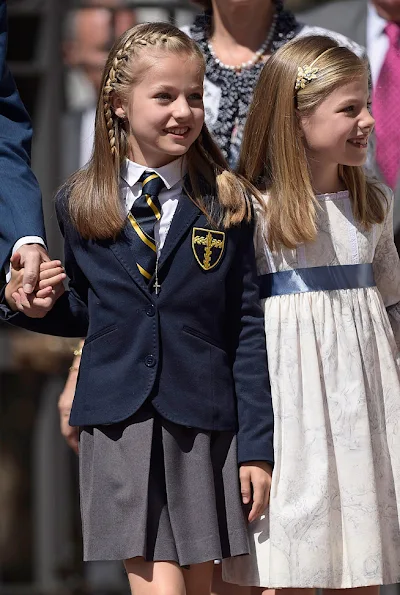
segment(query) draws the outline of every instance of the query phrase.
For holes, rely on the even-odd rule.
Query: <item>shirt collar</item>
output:
[[[169,189],[177,184],[181,180],[186,172],[186,160],[184,157],[180,157],[172,162],[159,168],[151,168],[139,164],[128,159],[126,159],[121,169],[121,178],[125,180],[128,185],[132,187],[138,182],[141,175],[146,171],[157,173],[163,181],[167,189]]]
[[[387,24],[387,21],[379,15],[374,5],[370,1],[368,4],[367,28],[369,41],[371,42],[382,35]]]

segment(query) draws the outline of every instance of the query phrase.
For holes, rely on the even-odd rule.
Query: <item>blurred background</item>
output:
[[[84,594],[126,593],[127,586],[120,563],[82,563],[81,541],[77,489],[77,457],[67,446],[60,434],[57,401],[65,381],[76,341],[37,335],[0,325],[0,591],[1,595]],[[182,26],[191,22],[196,8],[187,0],[95,0],[83,2],[68,0],[8,0],[9,30],[8,62],[24,102],[32,119],[34,131],[32,165],[42,188],[49,254],[56,258],[62,256],[62,244],[53,212],[53,197],[56,190],[69,174],[85,163],[90,155],[95,104],[103,63],[115,37],[139,21],[167,20]],[[287,6],[297,12],[324,3],[323,0],[287,0]]]

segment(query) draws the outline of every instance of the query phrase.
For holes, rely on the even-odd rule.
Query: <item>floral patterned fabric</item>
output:
[[[259,274],[309,267],[372,263],[377,287],[359,289],[313,292],[279,296],[263,300],[269,364],[275,420],[275,464],[268,515],[249,526],[252,555],[226,560],[223,564],[224,581],[267,587],[295,587],[346,588],[400,582],[400,541],[399,518],[400,486],[400,302],[400,263],[393,241],[392,223],[393,197],[388,191],[389,208],[385,222],[366,231],[354,219],[348,192],[319,196],[318,236],[315,242],[300,246],[295,250],[284,249],[272,254],[267,247],[262,222],[257,225],[256,244]]]

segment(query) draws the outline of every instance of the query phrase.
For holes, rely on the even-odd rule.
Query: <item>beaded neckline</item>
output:
[[[277,19],[277,13],[275,12],[273,16],[270,28],[266,37],[263,43],[260,48],[256,51],[252,59],[235,66],[231,65],[227,65],[222,62],[215,54],[211,40],[208,41],[208,49],[214,60],[220,67],[225,69],[232,70],[238,73],[245,69],[250,68],[260,61],[263,57],[268,51],[275,34],[276,23]]]
[[[218,87],[221,92],[220,102],[217,119],[210,127],[212,134],[231,166],[235,166],[241,142],[241,135],[252,98],[253,92],[264,64],[264,60],[259,60],[252,65],[237,72],[233,69],[227,68],[222,64],[217,62],[210,50],[209,44],[212,22],[212,14],[209,10],[204,13],[198,15],[190,29],[191,36],[198,44],[205,58],[206,64],[206,79]],[[296,20],[293,14],[283,9],[283,0],[274,0],[275,7],[274,30],[268,47],[264,53],[274,53],[277,49],[296,36],[302,27]]]

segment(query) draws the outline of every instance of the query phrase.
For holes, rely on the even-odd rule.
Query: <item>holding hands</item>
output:
[[[15,312],[19,311],[32,318],[42,318],[51,310],[57,300],[64,292],[63,282],[66,276],[63,266],[59,260],[42,262],[40,265],[39,280],[36,284],[33,292],[27,294],[24,290],[25,276],[25,272],[24,268],[13,268],[20,263],[12,261],[12,270],[11,279],[6,287],[5,293],[5,297],[10,308]]]

